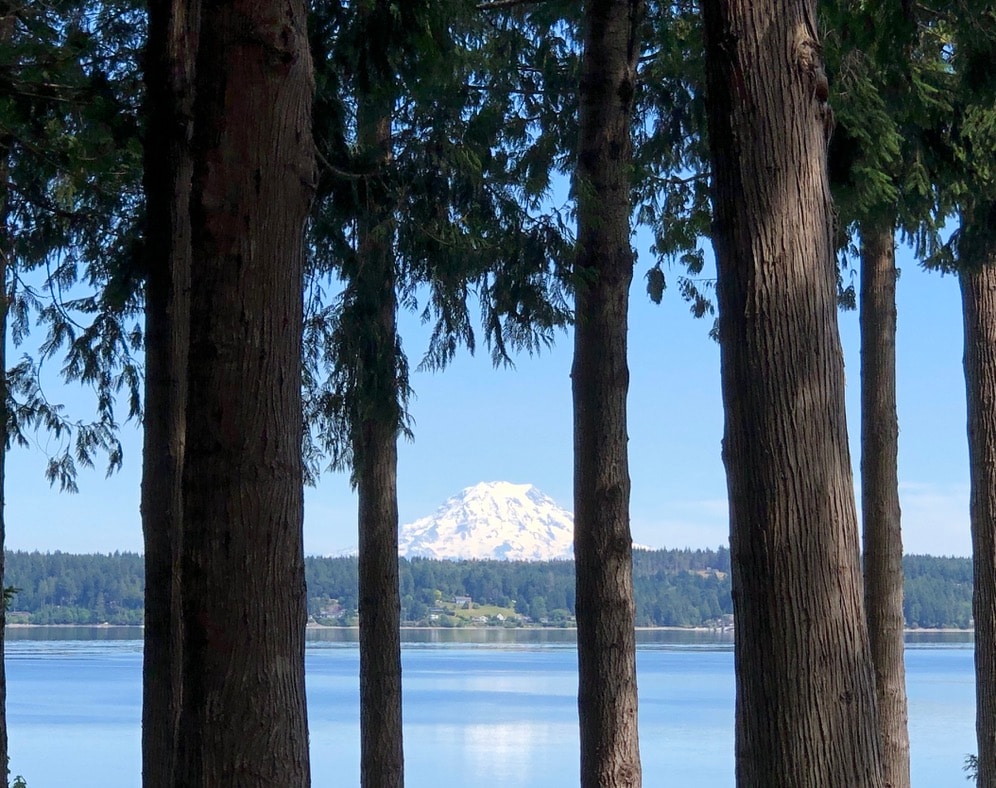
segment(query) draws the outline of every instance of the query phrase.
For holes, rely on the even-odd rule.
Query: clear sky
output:
[[[651,261],[644,250],[637,266],[631,301],[629,418],[632,528],[635,542],[655,547],[715,547],[728,541],[725,474],[719,453],[723,424],[720,390],[718,345],[707,336],[712,320],[694,320],[674,287],[666,292],[662,306],[649,303],[642,278]],[[520,357],[514,369],[493,369],[483,348],[474,358],[464,353],[442,373],[413,372],[415,440],[400,447],[399,501],[402,524],[430,513],[448,497],[480,481],[504,480],[535,485],[567,508],[572,509],[572,453],[570,371],[573,337],[564,332],[554,348],[537,357]],[[898,372],[900,435],[900,488],[906,552],[969,555],[968,479],[960,301],[957,279],[919,270],[907,249],[900,249]],[[100,469],[81,473],[79,495],[60,494],[43,479],[45,437],[37,448],[11,450],[7,473],[7,546],[13,549],[63,550],[69,552],[141,551],[142,543],[138,506],[142,440],[137,424],[124,426],[125,469],[107,481]],[[308,554],[329,554],[356,546],[355,498],[345,475],[328,475],[306,493],[305,542]],[[857,312],[840,314],[848,383],[848,418],[855,473],[859,463],[859,364]],[[425,347],[426,332],[412,316],[402,318],[403,339],[414,366]],[[66,391],[63,398],[77,409],[80,394]],[[679,272],[672,270],[668,282],[673,285]]]

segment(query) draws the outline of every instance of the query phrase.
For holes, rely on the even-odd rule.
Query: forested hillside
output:
[[[143,620],[144,586],[144,563],[141,555],[133,553],[115,553],[110,555],[25,552],[6,552],[5,585],[16,589],[7,623],[58,624],[141,624]]]
[[[5,584],[17,588],[9,618],[10,623],[57,624],[140,624],[143,619],[143,560],[139,554],[86,555],[7,552]],[[558,625],[569,624],[574,614],[574,568],[571,562],[440,561],[419,558],[399,561],[403,621],[429,623],[433,610],[457,597],[470,597],[473,605],[514,610],[517,615]],[[634,553],[634,579],[638,626],[703,626],[731,613],[729,550],[639,550]],[[970,559],[909,555],[903,560],[906,577],[905,622],[912,627],[969,627],[971,620],[972,567]],[[356,623],[357,593],[357,559],[309,557],[306,561],[310,615],[330,623],[345,625]]]

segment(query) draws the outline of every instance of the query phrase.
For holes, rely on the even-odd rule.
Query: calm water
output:
[[[576,657],[572,632],[520,632],[507,631],[408,631],[404,652],[407,785],[411,788],[549,787],[577,785]],[[140,783],[141,631],[124,629],[11,630],[7,644],[8,698],[12,774],[24,774],[30,787],[132,788]],[[639,667],[641,740],[645,786],[731,786],[733,782],[733,658],[731,642],[706,633],[640,632]],[[967,785],[960,770],[965,754],[974,751],[973,653],[968,635],[911,638],[907,652],[914,785],[923,788]],[[314,786],[357,786],[358,782],[358,653],[353,632],[312,631],[307,652],[307,675]]]

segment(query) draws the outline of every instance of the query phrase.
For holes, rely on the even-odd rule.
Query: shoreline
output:
[[[400,627],[400,631],[576,631],[576,627],[560,627],[526,626],[515,627],[481,626],[440,627],[405,625]],[[6,629],[65,629],[69,628],[82,629],[145,629],[143,624],[46,624],[13,623],[4,625]],[[723,634],[736,632],[734,628],[689,627],[664,626],[660,627],[635,627],[636,632],[690,632]],[[904,634],[916,634],[920,633],[935,634],[974,634],[974,628],[904,628]],[[305,626],[309,630],[326,630],[359,631],[359,626],[331,626],[310,622]]]

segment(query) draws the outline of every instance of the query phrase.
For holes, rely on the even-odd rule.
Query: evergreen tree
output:
[[[996,479],[990,469],[996,432],[996,415],[990,398],[996,394],[996,241],[983,238],[978,241],[980,248],[969,250],[962,240],[962,265],[979,265],[978,269],[964,268],[960,274],[964,316],[965,347],[964,362],[966,378],[971,495],[970,515],[972,527],[974,575],[973,614],[975,629],[976,669],[976,726],[978,743],[977,782],[979,786],[996,786],[996,670],[994,656],[996,649],[996,536],[993,525],[996,520]],[[991,228],[996,221],[996,203],[989,203],[989,218],[984,220]],[[963,211],[962,221],[969,217]]]
[[[144,788],[167,788],[176,784],[176,760],[182,683],[181,566],[183,453],[186,398],[186,358],[188,341],[191,245],[189,205],[193,164],[190,143],[192,130],[194,70],[201,4],[184,0],[153,0],[148,6],[148,36],[145,56],[146,124],[144,168],[146,277],[145,282],[145,407],[141,505],[146,571],[142,736]]]
[[[630,481],[628,467],[626,403],[629,380],[626,340],[629,290],[635,257],[630,243],[632,142],[631,115],[636,88],[639,35],[643,6],[639,0],[590,0],[584,7],[584,51],[579,92],[580,120],[577,166],[574,185],[578,220],[578,250],[575,268],[575,339],[572,375],[574,422],[574,489],[579,677],[578,705],[581,730],[581,785],[586,786],[640,786],[642,781],[637,724],[637,690],[631,536],[629,522]]]
[[[12,256],[9,189],[10,177],[10,154],[11,140],[5,133],[0,139],[0,285],[3,289],[0,307],[0,395],[2,427],[0,442],[0,551],[4,550],[6,535],[5,492],[6,487],[5,478],[7,451],[8,419],[7,350],[8,302],[6,297],[9,262]],[[8,736],[6,714],[6,668],[0,663],[0,771],[4,788],[8,785],[9,768]],[[0,47],[10,47],[14,32],[14,20],[9,3],[0,4]],[[6,572],[4,560],[0,558],[0,587],[5,589],[3,603],[0,607],[0,654],[4,653],[7,602],[6,587]]]
[[[846,1],[822,6],[828,23],[828,66],[831,104],[836,108],[829,163],[838,214],[838,241],[848,252],[860,243],[861,408],[863,563],[866,614],[875,671],[880,733],[886,784],[909,787],[909,746],[904,666],[902,544],[898,476],[898,422],[896,406],[896,288],[895,237],[898,230],[915,245],[920,256],[930,255],[939,244],[938,229],[945,217],[936,202],[924,141],[948,108],[942,98],[947,75],[937,38],[909,4],[889,3],[874,6]]]
[[[354,370],[354,395],[359,408],[350,415],[348,438],[353,481],[358,493],[360,657],[361,785],[371,788],[404,785],[398,549],[397,441],[402,422],[399,382],[400,339],[398,335],[393,197],[388,190],[397,78],[388,65],[395,38],[405,33],[395,27],[412,20],[399,21],[388,2],[357,3],[349,33],[359,44],[353,67],[356,157],[360,166],[351,190],[355,195],[355,250],[339,269],[347,284],[338,320],[355,338],[353,357],[340,359]]]
[[[15,347],[29,342],[32,326],[41,325],[45,334],[34,353],[26,353],[7,371],[8,441],[29,446],[28,431],[45,428],[57,439],[45,472],[51,483],[75,492],[78,467],[92,466],[95,452],[107,452],[110,471],[121,467],[122,451],[116,436],[118,394],[126,394],[129,418],[139,415],[139,371],[132,354],[141,342],[141,329],[132,322],[137,310],[132,281],[138,268],[141,156],[139,137],[137,46],[141,30],[141,16],[132,2],[12,4],[13,39],[6,50],[8,89],[0,106],[0,120],[9,141],[8,215],[13,227],[8,265],[7,295],[10,338]],[[63,352],[61,375],[94,390],[98,415],[94,423],[83,422],[49,400],[42,378],[42,364]]]
[[[508,142],[509,115],[523,110],[494,85],[484,58],[494,39],[477,9],[471,3],[408,3],[403,8],[381,1],[315,10],[316,34],[311,41],[319,67],[319,96],[314,117],[323,168],[313,226],[316,280],[329,272],[344,285],[339,299],[329,306],[316,284],[306,346],[315,430],[337,467],[350,467],[359,496],[361,703],[361,780],[364,785],[401,785],[403,780],[399,580],[397,560],[397,438],[409,433],[407,420],[408,366],[396,329],[398,301],[413,309],[424,291],[423,318],[436,326],[423,365],[437,369],[452,359],[459,344],[475,347],[470,311],[474,299],[482,306],[485,337],[497,362],[509,362],[513,349],[538,350],[567,318],[552,261],[565,242],[556,218],[532,213],[535,202],[522,198],[517,162],[529,155]],[[543,179],[542,158],[532,175]]]
[[[134,338],[118,330],[99,337],[107,310],[98,296],[67,297],[68,290],[83,283],[99,290],[113,264],[126,260],[131,227],[126,217],[134,204],[137,167],[133,142],[136,116],[127,99],[135,96],[131,54],[120,44],[134,17],[129,3],[60,3],[30,4],[7,2],[0,4],[0,279],[3,293],[0,323],[0,398],[4,429],[0,449],[0,548],[4,539],[4,469],[11,444],[29,445],[28,432],[46,429],[54,439],[46,475],[65,490],[75,490],[77,467],[92,465],[94,451],[107,451],[110,471],[121,464],[121,448],[116,436],[114,393],[126,385],[134,394],[138,376],[130,358]],[[66,378],[79,378],[96,389],[98,414],[95,423],[78,421],[48,399],[41,382],[41,363],[68,347],[63,369]],[[46,328],[36,357],[26,354],[8,369],[8,339],[16,346],[26,342],[32,322]],[[0,761],[6,786],[7,736],[5,713],[6,677],[0,665]],[[123,360],[124,369],[118,377],[113,368]],[[138,413],[135,399],[130,414]]]
[[[950,195],[958,215],[959,227],[951,242],[952,259],[959,272],[963,300],[965,343],[964,365],[966,381],[974,579],[973,592],[976,679],[977,785],[996,787],[996,469],[994,450],[996,435],[996,355],[996,160],[996,113],[996,81],[992,65],[996,60],[996,13],[989,3],[963,2],[948,10],[951,16],[941,18],[943,27],[952,37],[953,66],[957,77],[956,106],[950,134],[953,175],[942,183],[946,194]]]
[[[305,3],[294,0],[203,5],[198,36],[193,121],[190,214],[192,260],[185,438],[182,480],[182,584],[183,670],[176,785],[310,786],[304,671],[306,604],[303,545],[301,358],[304,226],[314,187],[314,160],[311,129],[313,75],[308,46]]]
[[[116,624],[141,624],[143,619],[145,557],[139,554],[85,555],[8,552],[6,556],[7,582],[18,589],[11,610],[19,623],[71,623],[78,620]],[[515,607],[518,614],[533,615],[529,607],[538,596],[551,608],[565,608],[572,616],[575,610],[574,565],[570,562],[445,561],[414,558],[400,560],[401,595],[412,599],[403,606],[403,620],[415,622],[426,618],[439,593],[442,597],[471,596],[476,604]],[[732,613],[728,550],[634,550],[634,592],[640,626],[704,626],[720,616]],[[954,627],[969,628],[972,616],[972,559],[908,556],[904,558],[906,626],[921,628]],[[344,619],[354,616],[358,606],[356,557],[305,559],[310,615],[320,617],[334,599]],[[405,616],[405,606],[419,614]]]
[[[816,2],[738,4],[723,0],[704,2],[709,139],[713,174],[714,246],[718,265],[719,329],[726,428],[723,447],[730,497],[733,596],[736,619],[736,767],[738,784],[774,786],[883,786],[873,671],[862,602],[856,518],[844,412],[842,356],[837,332],[833,224],[826,164],[828,93],[815,23]]]

